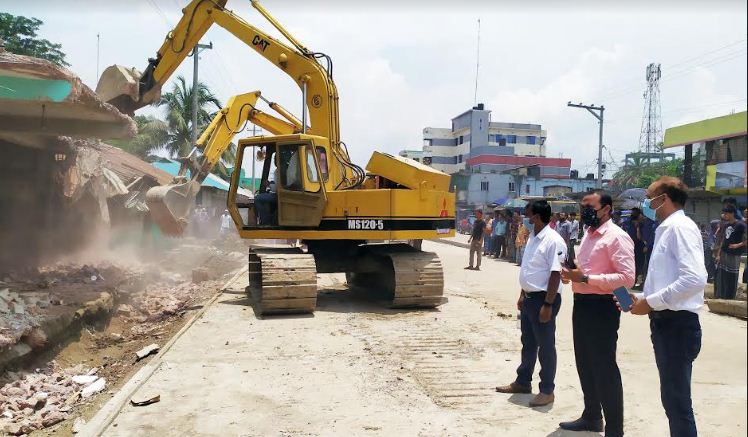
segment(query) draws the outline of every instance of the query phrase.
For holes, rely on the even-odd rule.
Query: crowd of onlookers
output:
[[[663,176],[649,186],[640,208],[633,208],[623,214],[615,209],[610,195],[601,191],[590,192],[580,201],[579,220],[575,213],[553,213],[550,204],[542,199],[529,202],[521,215],[518,211],[496,211],[484,219],[478,210],[470,235],[470,262],[466,270],[480,270],[482,255],[520,264],[519,275],[520,292],[517,304],[520,320],[522,350],[516,378],[510,384],[496,387],[497,393],[531,393],[535,364],[540,362],[539,392],[528,405],[538,407],[553,403],[557,362],[555,343],[556,317],[559,311],[565,286],[570,286],[573,304],[572,321],[575,361],[585,407],[578,418],[558,424],[563,430],[602,432],[608,437],[624,436],[624,399],[621,375],[617,362],[617,344],[622,312],[650,318],[651,341],[660,381],[660,397],[668,420],[671,437],[696,437],[697,429],[691,396],[692,366],[700,351],[702,334],[699,315],[704,305],[704,292],[708,279],[714,280],[716,298],[735,299],[741,256],[746,250],[746,223],[734,199],[726,199],[720,217],[701,229],[684,211],[689,188],[677,178]]]
[[[698,224],[701,230],[704,249],[704,261],[708,274],[708,282],[714,284],[715,298],[734,299],[737,293],[741,257],[746,251],[746,245],[740,245],[748,236],[746,221],[748,210],[740,211],[736,199],[732,197],[725,199],[720,218],[712,220],[709,224]],[[531,229],[530,224],[518,208],[514,210],[497,210],[484,216],[480,210],[476,214],[470,240],[482,242],[482,250],[475,245],[473,252],[478,255],[476,264],[472,254],[470,265],[467,269],[480,270],[481,257],[506,260],[521,265],[522,257]],[[644,216],[640,208],[634,207],[627,211],[614,210],[611,219],[613,223],[625,230],[634,243],[635,270],[635,279],[634,290],[641,290],[645,280],[654,243],[657,221]],[[557,212],[552,214],[548,226],[559,234],[567,244],[567,254],[570,259],[574,258],[576,246],[583,236],[584,227],[580,227],[576,212]],[[748,283],[748,277],[743,270],[742,283]],[[476,233],[476,229],[480,229],[480,238]]]

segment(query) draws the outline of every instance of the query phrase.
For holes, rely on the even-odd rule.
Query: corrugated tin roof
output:
[[[104,143],[101,143],[97,145],[101,152],[103,165],[110,169],[128,185],[138,178],[145,176],[149,177],[155,181],[159,185],[169,184],[174,177],[169,173],[153,166],[137,157],[118,148]]]
[[[200,186],[205,187],[210,187],[219,189],[228,192],[230,184],[212,173],[209,173]],[[153,166],[175,176],[178,174],[180,167],[180,163],[170,159],[164,159],[152,163]],[[241,188],[238,188],[237,193],[253,199],[253,194],[248,190]],[[189,169],[186,177],[190,176]]]

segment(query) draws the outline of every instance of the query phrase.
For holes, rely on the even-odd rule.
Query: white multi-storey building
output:
[[[540,125],[515,123],[491,122],[491,112],[480,104],[475,107],[453,118],[451,128],[442,128],[426,127],[423,131],[423,157],[431,160],[432,167],[449,174],[468,169],[468,159],[486,155],[505,156],[544,157],[546,133]]]

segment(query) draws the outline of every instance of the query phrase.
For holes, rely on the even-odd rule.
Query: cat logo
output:
[[[252,41],[252,44],[263,52],[266,50],[270,43],[266,40],[262,38],[258,35],[255,35]]]
[[[317,108],[321,107],[322,103],[322,99],[320,95],[319,94],[315,94],[312,98],[312,100],[311,102],[313,107],[316,108]]]

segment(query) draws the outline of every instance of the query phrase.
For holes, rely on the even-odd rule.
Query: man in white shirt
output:
[[[660,222],[656,232],[643,293],[632,295],[634,302],[630,309],[634,315],[649,315],[652,341],[660,379],[661,400],[669,421],[670,435],[680,437],[695,437],[697,433],[691,398],[691,378],[693,362],[699,354],[702,334],[698,314],[704,303],[704,289],[707,279],[703,256],[703,244],[699,228],[682,210],[687,198],[688,187],[677,178],[664,176],[649,185],[642,211],[645,216]]]
[[[548,226],[552,214],[550,205],[544,200],[530,202],[526,207],[525,216],[533,224],[533,230],[528,239],[523,256],[519,279],[522,288],[517,306],[521,316],[521,340],[522,344],[521,363],[517,370],[517,380],[506,386],[496,387],[496,392],[507,393],[531,393],[531,384],[536,360],[540,361],[540,392],[530,403],[531,407],[548,405],[554,401],[555,377],[557,361],[555,345],[555,320],[561,305],[561,263],[566,255],[566,243],[560,235]]]
[[[221,219],[220,223],[220,234],[225,234],[229,232],[231,225],[231,217],[228,211],[229,210],[225,210],[220,219]]]
[[[577,213],[572,211],[569,215],[569,219],[571,226],[571,231],[569,239],[569,243],[568,247],[567,256],[569,260],[573,260],[576,258],[575,253],[575,246],[578,240],[579,236],[579,222],[577,219]]]

